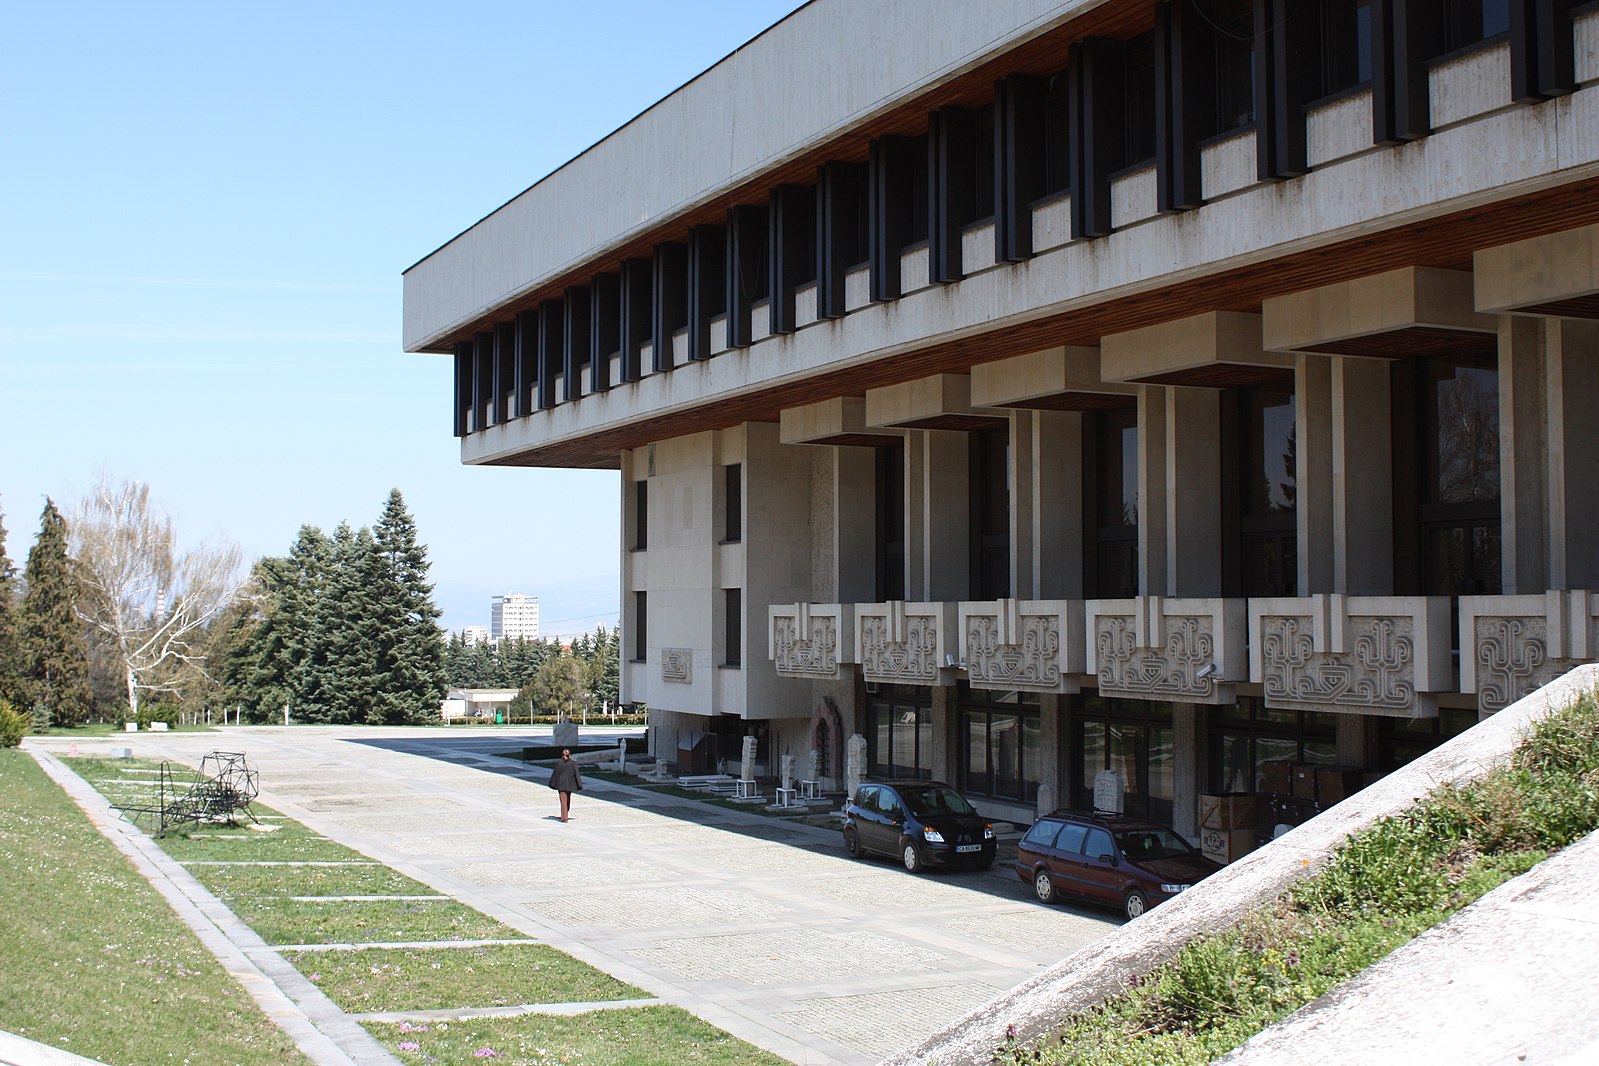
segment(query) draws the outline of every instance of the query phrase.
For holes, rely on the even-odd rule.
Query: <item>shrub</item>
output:
[[[6,700],[0,698],[0,747],[17,747],[28,732],[30,724],[29,718],[18,711]]]
[[[181,708],[179,704],[168,702],[149,702],[140,704],[137,719],[140,729],[148,728],[152,722],[163,722],[169,725],[175,725],[179,723],[181,714]]]

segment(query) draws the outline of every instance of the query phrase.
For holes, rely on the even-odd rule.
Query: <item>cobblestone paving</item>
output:
[[[530,780],[508,779],[486,753],[547,741],[548,731],[475,736],[438,729],[244,729],[217,735],[183,734],[137,738],[135,755],[194,763],[211,748],[244,751],[260,771],[264,801],[327,836],[562,950],[696,1013],[744,1039],[806,1066],[865,1066],[1029,976],[1112,926],[1112,914],[1038,905],[1011,872],[908,874],[889,861],[854,862],[844,857],[838,832],[592,780],[574,805],[572,823],[557,822],[557,796],[544,782],[548,770],[532,768]]]

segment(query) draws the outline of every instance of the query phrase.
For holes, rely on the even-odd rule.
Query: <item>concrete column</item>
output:
[[[931,430],[922,433],[925,456],[922,475],[925,480],[922,495],[925,511],[923,522],[925,545],[922,554],[921,586],[928,601],[958,601],[969,597],[971,558],[970,534],[969,441],[965,432]]]
[[[1341,713],[1336,716],[1336,756],[1339,765],[1371,768],[1376,765],[1376,731],[1377,721],[1374,716]]]
[[[1081,598],[1083,594],[1083,524],[1082,415],[1077,412],[1034,411],[1033,417],[1031,484],[1022,483],[1034,500],[1033,591],[1039,599]]]
[[[1353,595],[1389,595],[1393,590],[1393,525],[1390,367],[1386,361],[1337,357],[1332,360],[1333,591]]]
[[[1169,595],[1167,547],[1168,531],[1168,504],[1166,488],[1168,480],[1167,425],[1168,389],[1163,386],[1140,386],[1138,394],[1138,521],[1139,587],[1144,595]]]
[[[1033,490],[1036,479],[1035,472],[1039,458],[1037,444],[1037,419],[1035,411],[1019,410],[1010,414],[1010,461],[1008,470],[1010,514],[1010,594],[1017,599],[1037,599],[1038,534],[1038,498]]]
[[[1066,698],[1058,694],[1042,694],[1040,698],[1040,752],[1039,793],[1035,812],[1041,816],[1054,809],[1069,806],[1060,772],[1062,761],[1058,755],[1063,744],[1060,708]]]
[[[931,763],[931,769],[934,779],[950,783],[957,782],[957,761],[959,754],[957,696],[957,686],[933,686],[931,707],[932,719],[933,749]]]
[[[1167,392],[1166,471],[1166,517],[1167,595],[1201,597],[1220,596],[1222,589],[1221,546],[1221,396],[1217,390],[1175,387]],[[1150,587],[1144,589],[1146,595],[1157,591]]]
[[[1059,745],[1054,757],[1059,785],[1057,804],[1063,807],[1075,806],[1073,788],[1075,778],[1079,771],[1072,761],[1073,757],[1072,747],[1075,735],[1075,714],[1078,703],[1077,699],[1070,695],[1058,697],[1058,729]]]
[[[876,532],[876,457],[873,448],[840,447],[826,450],[833,452],[835,463],[835,530],[834,535],[837,581],[834,597],[821,602],[868,602],[875,598],[876,577],[874,552]]]
[[[1205,708],[1189,703],[1174,703],[1173,711],[1174,780],[1173,787],[1173,829],[1186,837],[1196,840],[1199,835],[1198,812],[1198,796],[1204,788],[1206,761],[1205,754]]]
[[[924,601],[928,598],[926,581],[928,528],[927,431],[911,431],[905,440],[904,503],[905,570],[904,581],[905,600],[912,602]]]
[[[1295,355],[1295,406],[1297,578],[1299,595],[1330,592],[1334,590],[1333,426],[1332,357],[1309,354]]]
[[[1599,589],[1599,493],[1591,491],[1593,472],[1599,468],[1599,322],[1551,319],[1548,324],[1548,442],[1550,526],[1550,588]]]
[[[1503,314],[1498,320],[1500,492],[1501,500],[1501,581],[1504,594],[1543,593],[1551,568],[1548,553],[1555,516],[1548,490],[1556,459],[1549,452],[1552,411],[1546,412],[1545,320]],[[1558,332],[1558,320],[1550,320],[1551,332]]]

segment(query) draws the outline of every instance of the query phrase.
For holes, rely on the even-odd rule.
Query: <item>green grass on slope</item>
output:
[[[0,909],[0,963],[4,992],[0,997],[0,1028],[107,1063],[141,1066],[166,1062],[201,1064],[270,1064],[306,1062],[288,1038],[269,1020],[153,889],[25,752],[0,749],[0,869],[4,869],[5,906]]]
[[[1535,725],[1506,766],[1466,786],[1440,788],[1407,812],[1380,821],[1345,841],[1324,869],[1223,933],[1193,939],[1170,963],[1143,977],[1127,992],[1068,1020],[1059,1031],[1032,1044],[1000,1048],[995,1059],[1003,1063],[1090,1064],[1097,1066],[1163,1066],[1207,1063],[1231,1050],[1556,851],[1599,828],[1599,700],[1592,695]]]

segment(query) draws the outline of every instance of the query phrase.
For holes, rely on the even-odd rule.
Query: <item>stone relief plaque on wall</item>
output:
[[[1068,675],[1083,672],[1082,601],[1030,601],[1003,599],[961,603],[959,609],[962,660],[972,687],[1065,693],[1079,691],[1079,684]]]
[[[1479,710],[1486,715],[1499,711],[1574,668],[1595,658],[1595,635],[1599,630],[1599,599],[1586,590],[1557,590],[1538,595],[1461,597],[1461,635],[1471,646],[1461,648],[1461,690],[1477,692]]]
[[[692,665],[693,653],[691,648],[662,648],[661,653],[661,675],[663,682],[692,683]]]

